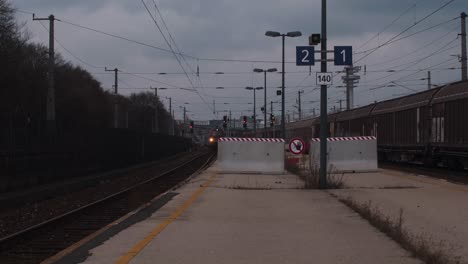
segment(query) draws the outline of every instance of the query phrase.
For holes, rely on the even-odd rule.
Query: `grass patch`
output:
[[[297,165],[290,162],[286,162],[286,170],[294,174],[299,176],[304,182],[304,189],[318,189],[320,176],[319,171],[319,167],[314,165],[308,155],[302,155]],[[330,165],[327,171],[327,189],[340,189],[345,187],[344,180],[344,173],[338,173],[334,167]]]
[[[416,236],[407,231],[404,225],[404,216],[403,209],[400,209],[398,217],[393,219],[386,215],[377,207],[372,205],[371,201],[364,203],[358,203],[350,197],[346,198],[339,198],[336,194],[331,194],[340,201],[359,214],[362,218],[366,219],[369,223],[398,243],[403,248],[411,253],[415,257],[428,264],[454,264],[461,263],[461,258],[451,255],[450,252],[453,251],[453,247],[451,247],[444,241],[435,242],[422,236]]]

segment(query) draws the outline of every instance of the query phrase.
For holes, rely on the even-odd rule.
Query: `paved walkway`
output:
[[[250,175],[218,174],[216,164],[176,191],[177,195],[173,196],[166,204],[145,219],[134,224],[94,245],[89,251],[82,248],[77,250],[64,259],[62,263],[202,263],[207,264],[238,263],[308,263],[354,263],[358,264],[393,263],[420,263],[400,247],[326,192],[314,190],[304,190],[302,181],[292,175]]]
[[[468,263],[468,186],[460,184],[451,183],[444,180],[390,170],[381,170],[377,173],[350,174],[345,176],[345,183],[349,189],[336,190],[332,192],[343,198],[349,197],[361,203],[370,202],[387,215],[396,219],[399,215],[399,210],[403,209],[404,226],[414,235],[422,236],[438,245],[442,242],[449,253],[453,256],[460,256],[462,263]]]

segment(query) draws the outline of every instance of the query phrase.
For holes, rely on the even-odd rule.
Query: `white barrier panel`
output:
[[[220,138],[218,141],[218,160],[220,172],[225,173],[254,173],[277,174],[284,174],[284,139],[268,138]]]
[[[376,137],[370,137],[365,136],[361,137],[343,137],[327,138],[327,167],[337,172],[366,172],[375,171],[378,169],[377,162],[377,142]],[[315,138],[311,140],[310,151],[311,164],[313,164],[318,167],[320,163],[320,139]]]

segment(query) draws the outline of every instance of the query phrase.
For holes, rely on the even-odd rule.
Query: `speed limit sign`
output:
[[[316,76],[317,85],[330,85],[332,84],[333,74],[330,72],[318,72],[317,71]]]

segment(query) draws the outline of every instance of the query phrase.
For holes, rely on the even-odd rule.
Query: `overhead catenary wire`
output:
[[[370,51],[353,63],[355,63],[355,64],[367,57],[379,49],[387,45],[391,42],[398,38],[400,36],[407,32],[412,28],[424,21],[430,17],[443,9],[447,6],[454,2],[456,0],[449,0],[441,6],[427,15],[417,21],[413,24],[406,28],[402,31],[391,38],[382,44],[375,48]]]

